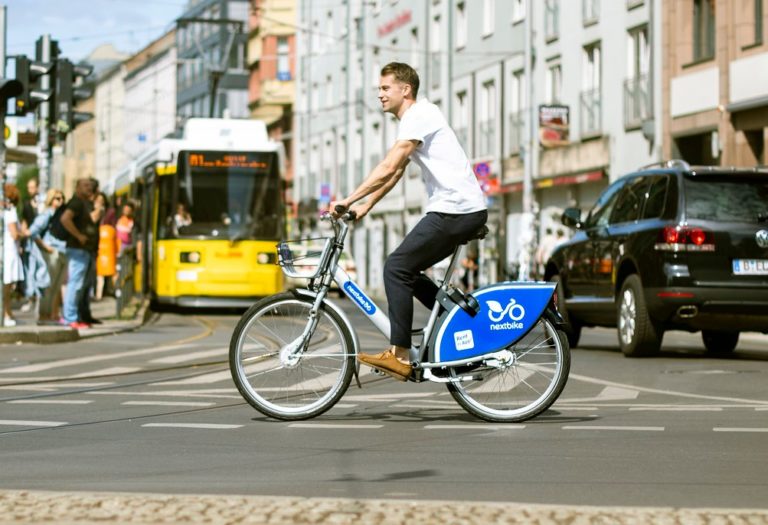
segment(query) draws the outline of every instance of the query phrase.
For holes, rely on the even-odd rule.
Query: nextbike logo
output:
[[[488,317],[494,324],[489,325],[491,330],[522,330],[524,326],[520,321],[525,317],[525,310],[523,306],[516,303],[515,299],[511,298],[508,304],[504,308],[499,302],[491,300],[485,302],[488,309]],[[505,317],[509,317],[509,321],[501,322]]]
[[[346,293],[369,315],[373,315],[376,311],[376,307],[366,295],[351,281],[347,281],[343,286]]]

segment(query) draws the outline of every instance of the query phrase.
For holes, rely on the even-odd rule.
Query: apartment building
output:
[[[765,27],[768,23],[767,2],[760,0],[673,0],[665,3],[664,37],[669,54],[665,57],[664,78],[664,113],[665,123],[664,156],[682,158],[693,164],[737,165],[746,166],[766,163],[766,146],[768,142],[768,43],[765,39]]]
[[[481,284],[512,275],[520,248],[525,152],[531,152],[537,233],[554,224],[558,211],[569,205],[589,206],[611,179],[658,159],[661,152],[661,118],[653,118],[660,106],[660,61],[652,61],[651,49],[660,50],[660,0],[588,0],[527,2],[523,0],[376,0],[361,3],[342,0],[302,0],[299,5],[297,101],[295,124],[296,183],[301,230],[313,232],[318,209],[334,197],[345,195],[370,172],[393,142],[398,125],[391,115],[382,115],[376,95],[380,68],[393,59],[412,64],[420,74],[420,94],[441,107],[466,150],[487,197],[491,235],[480,244]],[[421,216],[426,196],[418,169],[412,166],[401,182],[353,232],[352,247],[360,278],[370,289],[380,289],[383,260]],[[557,141],[540,140],[539,109],[543,104],[566,116]],[[530,80],[526,78],[525,45],[527,30],[534,34]]]
[[[246,53],[248,36],[249,0],[190,0],[178,23],[176,43],[178,60],[176,105],[178,114],[182,117],[221,117],[227,115],[233,118],[245,118],[249,116],[248,103],[248,71]],[[216,88],[215,98],[211,100],[212,86],[215,82]]]
[[[293,105],[295,97],[295,67],[297,0],[252,0],[249,21],[249,33],[247,57],[250,74],[249,78],[248,101],[251,117],[266,122],[270,139],[282,141],[287,155],[284,176],[286,183],[285,199],[295,220],[299,206],[293,197],[293,178],[292,139]]]

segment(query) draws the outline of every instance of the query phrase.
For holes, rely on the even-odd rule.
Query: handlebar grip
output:
[[[335,207],[335,212],[340,215],[344,214],[347,210],[347,209],[345,206],[338,204]]]
[[[355,211],[348,211],[347,214],[350,220],[352,220],[352,221],[356,220],[357,216]]]

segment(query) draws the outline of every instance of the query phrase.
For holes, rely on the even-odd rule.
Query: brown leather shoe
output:
[[[390,350],[386,350],[378,354],[357,354],[357,360],[361,363],[381,371],[401,381],[406,381],[411,374],[412,366],[401,362],[396,357]]]

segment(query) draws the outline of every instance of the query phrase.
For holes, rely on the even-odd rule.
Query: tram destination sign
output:
[[[259,169],[264,169],[268,168],[268,163],[264,161],[264,155],[260,153],[254,153],[240,152],[236,153],[230,152],[224,152],[188,152],[188,165],[193,168],[214,169],[242,168]]]

